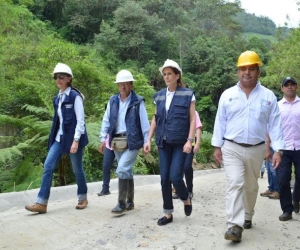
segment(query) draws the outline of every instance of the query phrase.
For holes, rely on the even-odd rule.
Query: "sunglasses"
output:
[[[62,80],[66,77],[68,76],[66,75],[54,75],[53,79],[54,77],[54,81],[55,80],[59,79]]]

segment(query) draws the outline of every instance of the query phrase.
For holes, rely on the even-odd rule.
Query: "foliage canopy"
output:
[[[12,191],[13,183],[21,189],[25,186],[38,187],[44,159],[47,153],[46,146],[53,112],[52,99],[57,93],[57,88],[53,82],[51,73],[57,62],[67,63],[74,72],[74,85],[80,89],[85,96],[85,110],[88,134],[90,142],[85,152],[84,161],[88,182],[102,179],[102,156],[97,152],[99,131],[106,104],[110,96],[118,91],[114,81],[115,74],[122,68],[129,69],[137,80],[135,84],[135,91],[145,97],[149,120],[153,117],[154,107],[152,97],[155,91],[166,86],[157,68],[168,58],[176,61],[182,66],[184,82],[196,92],[196,107],[200,114],[204,129],[202,159],[209,160],[211,155],[210,139],[219,98],[223,90],[237,83],[236,72],[236,60],[240,53],[246,50],[254,50],[258,52],[264,64],[261,82],[280,96],[279,83],[284,76],[290,75],[300,80],[298,54],[299,29],[289,30],[285,27],[277,28],[272,21],[265,17],[256,17],[243,11],[238,0],[233,3],[221,0],[165,0],[89,0],[13,0],[0,0],[0,101],[0,192]],[[134,168],[136,173],[149,174],[158,174],[157,152],[146,157],[140,154]],[[70,169],[70,164],[67,158],[63,158],[55,174],[55,185],[65,185],[75,181]],[[266,35],[273,35],[272,41],[255,36],[245,36],[243,31],[254,32]]]

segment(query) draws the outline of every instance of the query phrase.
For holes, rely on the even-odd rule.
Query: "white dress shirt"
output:
[[[272,144],[274,150],[284,149],[285,145],[282,132],[280,111],[279,110],[276,97],[272,91],[266,88],[258,81],[257,85],[251,92],[248,98],[247,97],[240,87],[240,83],[224,91],[220,98],[214,126],[214,130],[212,140],[212,146],[221,147],[224,142],[224,138],[232,140],[236,142],[250,144],[254,145],[267,140],[267,133],[270,136]]]

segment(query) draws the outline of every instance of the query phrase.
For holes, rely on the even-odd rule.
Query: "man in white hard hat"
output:
[[[134,185],[132,168],[137,157],[139,150],[143,147],[147,140],[150,125],[149,124],[148,117],[143,97],[136,94],[133,90],[133,82],[135,81],[130,71],[123,69],[117,74],[115,83],[118,85],[119,93],[110,97],[102,122],[100,134],[100,143],[98,151],[103,154],[105,147],[105,140],[108,135],[110,148],[113,148],[118,164],[116,172],[117,172],[119,180],[118,187],[119,191],[118,204],[112,209],[112,213],[120,214],[126,211],[134,209]]]

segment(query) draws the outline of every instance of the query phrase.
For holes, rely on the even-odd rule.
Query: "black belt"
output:
[[[115,134],[114,137],[122,137],[126,136],[126,133],[123,133],[119,134]]]
[[[239,143],[234,141],[235,140],[231,140],[229,139],[223,138],[223,139],[237,144],[243,147],[251,147],[261,145],[266,143],[263,141],[257,144],[252,145],[252,144]]]

